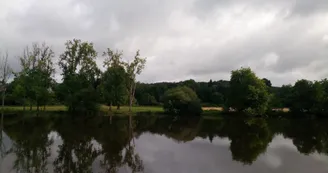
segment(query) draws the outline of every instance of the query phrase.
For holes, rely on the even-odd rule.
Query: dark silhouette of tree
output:
[[[266,78],[261,79],[263,80],[267,87],[271,88],[272,86],[272,85],[271,81]]]

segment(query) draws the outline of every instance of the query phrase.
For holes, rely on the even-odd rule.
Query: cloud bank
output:
[[[63,51],[65,42],[70,39],[77,38],[94,43],[97,51],[103,52],[106,47],[124,50],[126,59],[132,58],[137,49],[141,49],[141,55],[148,57],[146,68],[139,80],[143,82],[174,81],[192,78],[199,81],[229,79],[231,70],[244,66],[249,66],[261,77],[265,77],[271,80],[274,85],[279,85],[292,83],[301,78],[314,80],[328,77],[328,46],[328,3],[324,0],[274,0],[228,0],[183,0],[179,1],[171,0],[164,1],[154,0],[126,1],[100,0],[96,1],[88,0],[61,0],[55,1],[45,0],[41,1],[33,0],[13,0],[9,1],[1,0],[0,5],[0,49],[9,51],[11,64],[15,70],[19,70],[19,64],[17,58],[22,52],[24,47],[34,42],[45,42],[52,46],[58,57]],[[102,58],[98,60],[101,65]]]

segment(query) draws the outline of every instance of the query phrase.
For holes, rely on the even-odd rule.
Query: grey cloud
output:
[[[12,57],[9,61],[15,69],[19,69],[18,60],[14,57],[20,54],[25,46],[37,41],[41,42],[45,41],[52,46],[58,57],[64,48],[64,42],[70,39],[77,38],[94,42],[98,52],[104,51],[106,47],[123,50],[127,59],[132,58],[136,50],[140,49],[143,56],[149,57],[145,71],[140,77],[140,81],[149,82],[182,80],[188,78],[194,78],[198,80],[207,81],[211,78],[215,80],[228,79],[230,71],[243,66],[251,66],[259,75],[272,79],[274,86],[292,82],[296,80],[295,72],[303,74],[305,78],[316,79],[321,78],[328,74],[324,67],[327,63],[328,49],[323,40],[324,35],[328,35],[328,3],[323,0],[308,1],[304,0],[287,1],[283,0],[272,1],[254,0],[247,1],[237,0],[224,1],[202,0],[162,1],[158,0],[122,1],[61,0],[56,3],[46,0],[41,2],[31,1],[26,1],[26,5],[23,9],[13,6],[11,11],[0,17],[0,27],[4,30],[0,35],[0,49],[7,49]],[[269,66],[265,66],[265,57],[271,53],[277,55],[278,59]],[[240,4],[245,7],[241,9],[234,8]],[[102,58],[99,59],[97,64],[101,64]]]
[[[248,1],[240,0],[196,0],[194,4],[194,10],[200,12],[199,14],[204,15],[204,13],[210,13],[214,11],[218,8],[223,9],[229,6],[237,5],[242,4],[245,8],[249,8],[256,7],[260,9],[264,9],[269,8],[276,7],[283,10],[284,9],[288,8],[290,10],[291,14],[296,16],[299,15],[303,15],[305,16],[318,13],[325,12],[328,10],[328,4],[326,0],[311,0],[313,1],[305,0],[250,0],[246,0]]]

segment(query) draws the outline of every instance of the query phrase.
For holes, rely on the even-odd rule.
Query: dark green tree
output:
[[[99,96],[97,92],[97,88],[99,83],[100,71],[97,66],[95,61],[97,54],[94,48],[92,43],[84,42],[77,39],[66,42],[66,50],[60,57],[59,65],[62,70],[63,81],[58,88],[57,92],[62,102],[68,107],[69,111],[77,112],[93,111],[97,110],[98,106],[98,102]]]
[[[118,52],[118,51],[115,52],[108,48],[106,52],[103,53],[103,56],[107,57],[104,63],[104,67],[106,67],[106,70],[103,75],[101,80],[102,82],[102,86],[101,84],[102,91],[104,98],[105,101],[109,107],[110,111],[112,108],[112,104],[116,105],[118,110],[120,107],[120,105],[124,104],[127,99],[127,96],[128,92],[126,88],[127,73],[126,72],[124,68],[124,63],[122,60],[121,55],[122,57],[122,52]]]
[[[214,92],[211,96],[211,102],[218,106],[221,105],[225,104],[224,103],[224,98],[223,94],[222,94],[218,92]]]
[[[50,92],[52,81],[53,81],[52,76],[54,73],[54,68],[52,60],[53,56],[54,58],[54,53],[51,48],[44,43],[40,45],[37,43],[33,43],[31,52],[27,46],[24,51],[23,56],[20,57],[21,67],[21,72],[15,73],[16,79],[14,80],[15,84],[13,92],[17,99],[23,104],[25,109],[25,104],[30,104],[30,109],[32,108],[32,104],[36,104],[38,111],[40,106],[45,106],[49,102],[50,98]]]
[[[155,98],[155,97],[148,93],[144,93],[138,101],[139,104],[142,105],[146,105],[153,106],[158,104]]]
[[[164,103],[163,102],[163,107],[166,113],[177,115],[199,115],[202,113],[202,109],[198,98],[195,92],[191,89],[185,86],[181,86],[183,87],[172,88],[174,89],[169,89],[165,94],[163,99]]]
[[[290,107],[291,111],[296,112],[316,112],[321,111],[321,104],[323,103],[324,97],[323,99],[324,93],[323,88],[319,82],[314,82],[303,79],[298,81],[297,81],[293,87],[292,91],[291,100],[291,105]]]
[[[230,108],[230,107],[240,112],[244,112],[251,115],[263,115],[267,111],[269,102],[270,96],[268,89],[264,82],[256,76],[254,72],[252,72],[250,68],[242,68],[238,70],[232,71],[230,82],[230,91],[227,102],[227,107]]]
[[[272,98],[270,103],[271,107],[276,108],[289,108],[291,106],[291,102],[292,92],[293,86],[291,85],[282,85],[282,87],[273,87],[272,90]]]
[[[271,81],[266,78],[261,79],[263,80],[267,87],[270,87],[268,88],[272,87],[272,85]]]

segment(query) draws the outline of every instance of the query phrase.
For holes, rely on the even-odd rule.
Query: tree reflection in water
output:
[[[310,120],[243,118],[228,118],[204,119],[200,118],[190,119],[172,119],[168,117],[150,116],[124,117],[103,117],[99,116],[90,118],[77,118],[73,119],[65,116],[51,116],[23,118],[19,116],[4,119],[4,131],[10,138],[13,142],[13,148],[8,152],[1,152],[2,155],[15,154],[15,160],[12,168],[17,171],[34,172],[47,172],[52,169],[56,172],[62,173],[71,172],[103,172],[114,173],[118,172],[122,169],[127,169],[131,172],[144,172],[144,167],[143,162],[136,148],[134,140],[144,133],[149,133],[163,135],[178,142],[187,142],[192,141],[197,137],[209,140],[210,142],[217,137],[221,138],[226,136],[230,141],[230,149],[233,160],[247,164],[252,164],[265,151],[275,135],[282,135],[292,140],[298,151],[304,154],[309,154],[315,152],[328,154],[328,128],[326,121]],[[52,132],[58,134],[60,141],[55,142],[49,135]],[[57,143],[58,147],[54,144]]]

